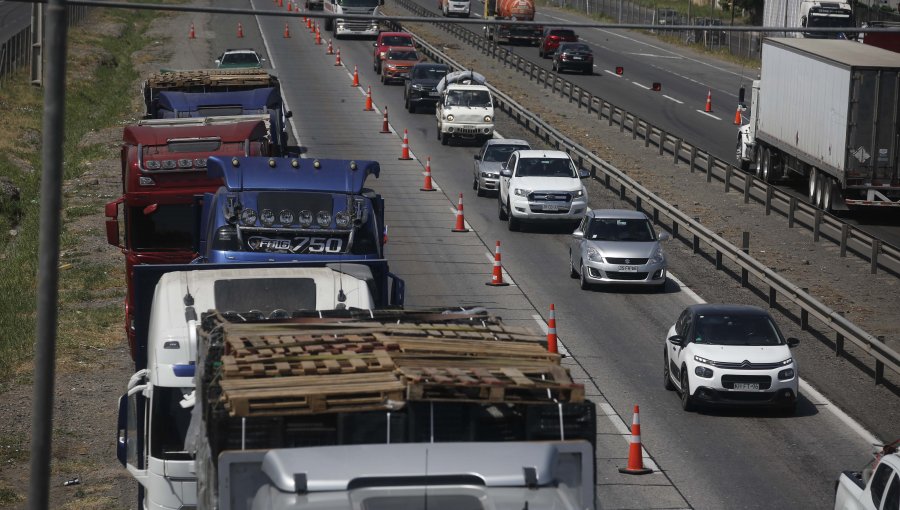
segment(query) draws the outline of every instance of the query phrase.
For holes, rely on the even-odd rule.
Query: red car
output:
[[[569,29],[551,28],[545,28],[539,44],[539,56],[542,58],[551,58],[561,42],[578,42],[578,37],[573,30]]]
[[[403,80],[409,77],[410,70],[422,59],[413,47],[388,47],[382,62],[381,79],[381,84],[386,84],[395,80]]]
[[[415,45],[411,34],[403,32],[381,32],[373,44],[374,48],[373,59],[373,68],[376,73],[381,73],[381,64],[385,57],[387,51],[389,47],[411,47]]]

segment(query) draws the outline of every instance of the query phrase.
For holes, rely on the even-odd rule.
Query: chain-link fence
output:
[[[4,83],[18,70],[31,64],[33,42],[32,38],[33,24],[28,23],[19,30],[11,30],[6,33],[0,33],[0,38],[6,37],[0,43],[0,86]],[[88,12],[86,6],[68,6],[68,23],[70,27],[78,24],[84,20]]]

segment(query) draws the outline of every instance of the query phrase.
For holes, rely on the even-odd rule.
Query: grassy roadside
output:
[[[86,344],[94,346],[121,339],[116,327],[121,319],[122,264],[95,263],[96,241],[85,242],[84,236],[103,238],[102,225],[79,225],[78,218],[94,212],[110,199],[77,182],[97,159],[115,159],[117,149],[108,143],[91,143],[89,133],[119,125],[132,108],[134,94],[126,93],[138,77],[131,63],[131,54],[148,43],[143,34],[158,12],[93,9],[85,23],[69,30],[64,156],[64,178],[76,182],[65,190],[63,217],[65,228],[62,237],[61,254],[59,343],[62,366],[73,352]],[[0,307],[0,331],[4,332],[0,341],[0,382],[16,377],[28,377],[34,339],[37,277],[42,104],[42,90],[28,85],[24,73],[10,79],[0,93],[0,179],[6,178],[19,189],[20,200],[0,200]]]

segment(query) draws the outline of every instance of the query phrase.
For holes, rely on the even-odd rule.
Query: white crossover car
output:
[[[590,176],[588,172],[578,169],[566,152],[553,150],[520,150],[512,153],[507,163],[501,168],[498,198],[499,219],[508,221],[509,230],[514,231],[519,230],[522,221],[569,223],[573,224],[580,223],[586,212],[588,200],[587,189],[580,180]]]
[[[799,345],[799,340],[792,338],[785,339],[768,312],[754,306],[713,304],[700,304],[687,307],[666,334],[664,360],[665,389],[679,391],[683,409],[692,411],[698,403],[733,405],[760,405],[778,408],[793,415],[799,396],[799,377],[797,363],[789,349]]]

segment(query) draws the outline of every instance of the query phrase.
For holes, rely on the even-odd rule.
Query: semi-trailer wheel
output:
[[[808,194],[808,199],[810,203],[815,204],[816,190],[818,186],[818,179],[819,171],[815,167],[811,168],[809,173]]]

